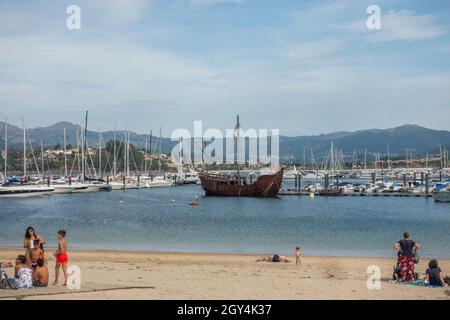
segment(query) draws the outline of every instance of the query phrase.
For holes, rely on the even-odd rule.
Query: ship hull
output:
[[[235,178],[218,175],[215,174],[201,173],[199,175],[202,186],[206,196],[217,196],[240,197],[273,197],[278,195],[281,186],[283,174],[283,170],[279,170],[276,174],[260,176],[255,182],[250,184],[240,183]]]
[[[446,202],[450,203],[450,191],[442,191],[434,193],[434,198],[435,202]]]

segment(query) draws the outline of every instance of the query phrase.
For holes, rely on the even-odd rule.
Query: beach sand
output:
[[[294,256],[289,258],[294,262],[286,263],[271,263],[254,261],[261,255],[227,254],[168,253],[151,253],[108,251],[78,251],[69,253],[70,264],[78,265],[81,270],[81,290],[70,290],[62,286],[24,290],[0,290],[0,299],[450,299],[450,289],[416,287],[389,283],[395,259],[377,258],[313,257],[302,257],[302,266],[296,267]],[[371,265],[378,265],[382,270],[381,289],[368,290],[367,285],[367,268]],[[23,253],[23,249],[0,249],[0,262],[13,261],[15,256]],[[48,264],[53,282],[55,258],[47,251]],[[440,260],[440,266],[447,276],[450,272],[450,260]],[[423,260],[418,266],[417,272],[425,272],[427,261]],[[11,277],[13,270],[9,268],[5,270]]]

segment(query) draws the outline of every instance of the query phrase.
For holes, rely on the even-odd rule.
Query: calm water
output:
[[[119,191],[87,194],[57,195],[48,197],[24,199],[0,199],[0,246],[20,246],[27,226],[32,224],[51,246],[55,246],[55,232],[61,228],[66,229],[71,248],[94,249],[117,249],[155,251],[279,253],[284,254],[292,253],[294,247],[300,245],[306,255],[389,256],[393,256],[392,243],[399,240],[403,231],[408,230],[416,240],[423,244],[422,257],[450,258],[450,205],[434,203],[433,199],[417,198],[321,197],[311,200],[307,197],[289,196],[271,199],[229,198],[210,197],[201,199],[201,206],[195,207],[186,205],[201,191],[201,186],[184,186],[184,187]]]

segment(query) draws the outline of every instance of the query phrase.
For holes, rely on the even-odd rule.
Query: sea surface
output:
[[[47,240],[49,248],[56,246],[56,232],[60,229],[66,229],[70,249],[103,249],[143,251],[292,254],[296,246],[300,246],[305,255],[394,257],[393,243],[400,239],[404,231],[409,231],[414,239],[422,245],[421,254],[423,258],[450,258],[450,204],[436,203],[431,198],[355,197],[317,197],[313,200],[306,196],[284,196],[266,199],[252,198],[237,198],[203,197],[200,185],[189,186],[63,195],[23,199],[0,199],[0,247],[21,247],[26,227],[32,226]],[[187,205],[196,195],[200,195],[201,206],[192,206]]]

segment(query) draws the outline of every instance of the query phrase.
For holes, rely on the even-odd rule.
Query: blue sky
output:
[[[147,132],[162,125],[165,136],[178,127],[192,128],[194,120],[203,120],[205,128],[215,127],[221,129],[233,127],[236,114],[240,114],[243,128],[278,128],[283,135],[317,134],[334,131],[392,127],[412,123],[438,129],[450,130],[450,2],[433,0],[427,1],[280,1],[258,0],[93,0],[41,1],[0,1],[0,117],[18,125],[23,115],[28,127],[45,126],[60,120],[81,123],[84,110],[90,109],[92,128],[111,129],[116,121],[119,128],[127,125],[137,132]],[[81,30],[67,30],[66,25],[66,9],[71,3],[81,7]],[[381,30],[366,29],[367,7],[373,3],[381,8]]]

